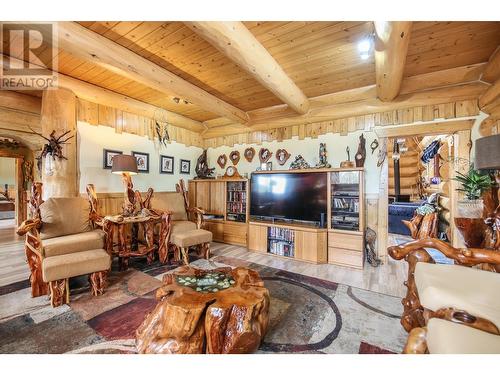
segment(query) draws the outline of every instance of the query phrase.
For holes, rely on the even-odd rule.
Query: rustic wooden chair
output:
[[[204,220],[203,216],[205,213],[202,209],[195,207],[189,207],[188,194],[182,178],[176,186],[176,192],[163,193],[151,199],[151,205],[156,211],[170,212],[171,216],[171,228],[168,232],[168,236],[166,242],[168,246],[159,246],[159,258],[162,263],[168,262],[169,254],[172,253],[175,261],[180,261],[182,256],[184,263],[188,263],[188,251],[190,247],[196,247],[200,255],[206,258],[210,257],[210,243],[212,239],[212,233],[203,229]],[[154,231],[159,232],[159,227]]]
[[[111,265],[110,255],[106,252],[105,235],[102,229],[102,218],[94,211],[94,207],[85,199],[80,197],[68,198],[50,198],[45,203],[42,199],[42,183],[34,183],[32,189],[32,194],[29,204],[31,215],[31,219],[24,221],[17,230],[18,235],[25,235],[25,252],[30,271],[31,292],[32,298],[50,293],[52,306],[58,306],[69,301],[69,290],[68,281],[70,277],[90,274],[89,278],[92,295],[98,295],[103,293],[106,283],[106,277]]]

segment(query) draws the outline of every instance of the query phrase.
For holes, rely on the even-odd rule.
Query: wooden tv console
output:
[[[365,197],[364,188],[364,168],[330,168],[328,169],[282,170],[252,172],[258,174],[295,173],[326,173],[328,182],[327,193],[327,227],[322,228],[297,224],[278,223],[249,220],[250,192],[249,179],[233,179],[193,180],[189,181],[189,197],[191,205],[201,207],[208,213],[217,217],[206,220],[206,229],[212,231],[215,241],[245,246],[251,251],[294,259],[318,264],[326,263],[362,269],[364,261]],[[228,194],[232,182],[243,182],[245,187],[245,212],[244,221],[236,222],[230,216],[228,207],[231,203]]]

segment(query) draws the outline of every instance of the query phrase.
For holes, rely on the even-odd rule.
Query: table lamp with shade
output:
[[[131,175],[136,175],[138,172],[137,165],[137,161],[135,156],[129,155],[115,155],[112,159],[112,174],[121,174],[125,189],[124,195],[123,216],[131,216],[135,214],[135,195],[133,189],[133,185]]]
[[[494,176],[497,183],[500,183],[500,134],[494,134],[494,135],[483,137],[476,140],[475,145],[475,154],[474,167],[479,170],[489,170],[494,171]],[[498,198],[500,201],[500,188],[498,191]]]

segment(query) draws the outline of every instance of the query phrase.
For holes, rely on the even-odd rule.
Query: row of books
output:
[[[246,190],[246,183],[244,182],[228,182],[227,186],[227,190],[230,191],[239,191]]]
[[[230,213],[245,213],[246,211],[246,203],[244,202],[227,202],[227,212]]]
[[[273,227],[269,227],[268,230],[268,236],[274,239],[280,239],[285,241],[292,242],[294,241],[294,230],[286,229],[287,228]]]
[[[227,196],[228,194],[228,201],[246,201],[246,191],[228,191]]]
[[[273,254],[290,257],[294,257],[294,247],[293,243],[283,242],[282,242],[275,240],[270,240],[269,243],[268,248],[268,252]]]
[[[357,213],[359,212],[359,200],[354,199],[334,198],[333,199],[333,208],[336,209]]]

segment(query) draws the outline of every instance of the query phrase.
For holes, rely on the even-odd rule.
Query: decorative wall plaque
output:
[[[240,155],[239,151],[235,151],[237,150],[233,151],[232,151],[229,156],[229,159],[232,161],[233,165],[237,165],[240,159]]]
[[[278,149],[276,152],[276,158],[280,166],[284,165],[291,155],[287,150],[283,149]]]
[[[218,163],[219,167],[223,169],[226,165],[227,161],[227,156],[224,154],[223,154],[219,156],[217,160],[217,165]]]
[[[245,149],[244,154],[245,159],[249,162],[253,162],[252,161],[255,155],[255,149],[252,147],[250,147]]]
[[[266,162],[271,158],[272,154],[272,153],[269,149],[265,148],[261,148],[259,152],[259,158],[261,163],[265,163]]]

